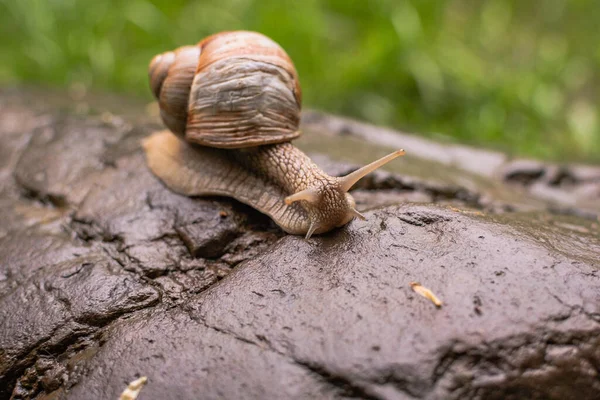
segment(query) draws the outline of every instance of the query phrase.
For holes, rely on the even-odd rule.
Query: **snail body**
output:
[[[355,217],[364,218],[355,208],[355,203],[348,191],[358,180],[404,152],[399,150],[344,177],[330,177],[289,141],[300,135],[301,92],[296,71],[290,59],[282,48],[266,36],[252,32],[239,31],[219,33],[208,37],[195,46],[187,46],[156,56],[149,65],[150,87],[158,101],[162,120],[170,130],[156,133],[145,139],[143,144],[150,169],[172,190],[188,196],[222,195],[234,198],[268,215],[287,233],[310,236],[314,233],[323,233],[344,225]]]

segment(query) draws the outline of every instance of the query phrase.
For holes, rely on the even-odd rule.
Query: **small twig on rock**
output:
[[[119,400],[136,400],[140,392],[143,387],[147,382],[147,376],[143,376],[131,382],[128,386],[123,392],[119,398]]]
[[[441,307],[442,303],[434,293],[429,289],[421,285],[420,283],[416,282],[410,282],[410,285],[413,290],[414,291],[420,295],[428,299],[434,303],[437,308]]]

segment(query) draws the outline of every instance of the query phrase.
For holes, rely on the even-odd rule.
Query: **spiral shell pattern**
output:
[[[149,73],[150,83],[153,94],[158,99],[161,117],[166,126],[175,133],[181,136],[185,134],[188,112],[189,94],[200,55],[200,46],[183,46],[174,51],[164,53],[154,57],[150,64]]]
[[[238,31],[219,33],[208,37],[195,46],[187,46],[156,56],[149,65],[150,88],[158,100],[163,121],[168,128],[188,141],[206,146],[224,148],[239,148],[285,142],[299,136],[299,127],[301,104],[301,93],[297,73],[290,58],[280,46],[266,36],[255,32]]]

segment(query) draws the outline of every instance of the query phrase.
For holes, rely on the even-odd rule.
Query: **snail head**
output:
[[[348,192],[359,180],[380,167],[396,158],[405,154],[404,150],[398,150],[343,177],[333,177],[328,181],[319,180],[312,186],[289,196],[284,199],[285,204],[289,205],[295,202],[300,202],[307,212],[310,220],[310,226],[306,235],[307,240],[314,233],[321,233],[326,232],[335,227],[343,226],[356,217],[365,220],[364,216],[356,210],[354,198]]]

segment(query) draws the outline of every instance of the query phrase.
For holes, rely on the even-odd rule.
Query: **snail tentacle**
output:
[[[396,158],[405,154],[404,149],[400,149],[379,159],[349,174],[341,178],[340,179],[340,185],[341,189],[345,192],[349,191],[351,187],[368,174],[374,171],[389,162]]]

